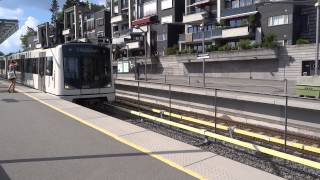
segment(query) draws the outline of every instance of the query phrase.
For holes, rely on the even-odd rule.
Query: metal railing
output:
[[[278,89],[279,88],[283,88],[283,92],[278,94],[269,93],[261,92],[257,92],[245,90],[240,90],[223,88],[194,86],[191,82],[191,76],[189,76],[187,80],[187,84],[183,83],[175,84],[169,80],[168,76],[164,75],[160,81],[153,81],[151,75],[147,75],[150,77],[147,82],[142,80],[135,80],[137,81],[121,79],[122,81],[133,82],[137,82],[139,105],[141,100],[141,96],[145,87],[142,83],[146,83],[156,85],[160,85],[161,89],[168,92],[163,94],[168,94],[167,99],[168,103],[165,103],[165,98],[159,98],[162,100],[156,100],[160,107],[164,105],[170,109],[167,110],[171,113],[172,109],[176,109],[181,106],[187,106],[190,108],[195,105],[189,105],[179,101],[175,100],[173,91],[173,85],[175,90],[180,87],[189,87],[194,88],[195,92],[202,89],[207,94],[211,94],[206,98],[212,98],[213,103],[211,108],[206,106],[206,109],[212,109],[213,120],[215,125],[214,130],[215,133],[218,133],[216,126],[219,122],[218,123],[219,118],[223,117],[227,113],[223,110],[223,107],[219,107],[219,100],[224,100],[226,92],[232,93],[236,93],[246,95],[258,95],[262,98],[267,97],[271,97],[277,99],[279,105],[279,111],[282,111],[278,117],[284,120],[279,123],[279,130],[283,128],[283,135],[280,137],[284,140],[283,145],[283,151],[286,152],[287,151],[288,131],[289,131],[288,124],[288,110],[290,106],[288,105],[290,101],[298,101],[291,103],[296,104],[301,100],[312,102],[320,103],[318,99],[307,98],[303,98],[291,95],[288,94],[288,81],[286,80],[275,82],[274,83],[279,85]],[[230,117],[239,117],[239,115],[232,115],[227,116]],[[241,117],[248,116],[246,115],[240,115]],[[281,128],[281,123],[284,126]],[[168,88],[166,91],[166,86]]]

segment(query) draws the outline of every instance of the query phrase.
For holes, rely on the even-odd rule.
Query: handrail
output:
[[[140,81],[141,83],[145,83],[161,85],[171,85],[183,87],[194,88],[203,89],[214,90],[230,92],[234,92],[241,93],[259,95],[263,95],[277,97],[286,98],[286,97],[295,99],[306,100],[310,100],[320,102],[320,100],[318,99],[304,97],[300,97],[289,95],[275,94],[267,93],[263,93],[250,91],[238,90],[223,88],[205,87],[201,86],[197,86],[178,84],[174,84],[159,82],[153,82],[141,80],[137,80],[119,79],[119,78],[115,80],[118,80],[132,82],[136,82]]]

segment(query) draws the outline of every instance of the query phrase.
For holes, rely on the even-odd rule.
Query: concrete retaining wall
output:
[[[262,79],[281,80],[285,78],[285,77],[290,80],[296,80],[301,76],[302,66],[302,61],[314,60],[315,56],[315,47],[314,43],[309,45],[295,45],[284,47],[280,47],[278,51],[278,59],[264,59],[240,61],[232,61],[206,62],[206,70],[207,76],[214,77],[248,78],[257,79]],[[183,63],[180,61],[191,59],[196,59],[196,55],[184,55],[182,56],[165,56],[160,58],[160,65],[163,69],[160,69],[160,73],[164,74],[173,75],[202,75],[202,61],[189,63]]]

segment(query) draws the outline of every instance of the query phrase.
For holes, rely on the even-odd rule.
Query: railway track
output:
[[[211,131],[238,139],[240,139],[252,142],[253,141],[258,144],[262,144],[266,146],[273,147],[277,146],[277,150],[283,148],[285,144],[284,137],[284,133],[276,129],[275,129],[236,122],[231,120],[220,119],[216,118],[216,125],[213,117],[204,115],[175,109],[171,110],[166,107],[147,103],[140,104],[136,101],[130,99],[122,98],[118,98],[117,105],[121,106],[125,105],[127,108],[132,109],[142,110],[155,116],[164,117],[173,121],[185,124],[194,127],[211,130]],[[309,155],[312,157],[314,156],[320,158],[320,139],[312,137],[289,133],[287,137],[286,147],[291,153]]]
[[[173,109],[155,104],[140,102],[129,99],[118,97],[116,102],[112,104],[100,104],[91,108],[111,115],[122,114],[127,117],[125,120],[143,127],[146,126],[152,130],[189,143],[195,145],[193,137],[197,138],[201,148],[217,153],[235,160],[264,170],[278,175],[288,179],[320,179],[320,154],[319,147],[316,146],[320,141],[311,137],[303,137],[298,135],[290,134],[288,138],[286,151],[284,151],[284,147],[283,132],[263,127],[254,126],[231,121],[229,122],[223,119],[217,119],[215,124],[213,118],[209,116]],[[142,122],[138,121],[141,118],[146,120]],[[185,137],[184,133],[191,137]],[[209,140],[209,142],[205,142],[201,140]],[[246,152],[239,152],[239,149]],[[284,172],[278,172],[279,169]],[[272,163],[270,164],[270,157]]]

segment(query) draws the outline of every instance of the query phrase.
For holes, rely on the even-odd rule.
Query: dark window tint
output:
[[[53,70],[53,61],[52,57],[48,57],[46,60],[46,72],[45,72],[47,76],[52,76]]]
[[[67,89],[71,89],[78,88],[79,90],[80,81],[79,74],[80,76],[79,69],[79,61],[78,57],[65,57],[64,60],[64,76],[65,88]]]

